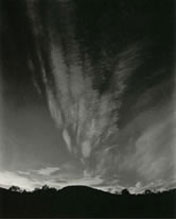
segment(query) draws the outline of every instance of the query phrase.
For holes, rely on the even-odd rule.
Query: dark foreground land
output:
[[[33,192],[22,192],[4,189],[0,189],[0,217],[14,217],[18,218],[23,217],[33,218],[39,217],[44,218],[49,217],[62,217],[73,218],[86,217],[93,218],[97,217],[102,218],[122,217],[131,218],[143,218],[147,217],[166,218],[176,218],[176,189],[156,194],[148,192],[147,194],[137,195],[130,195],[127,191],[120,195],[115,195],[87,187],[81,186],[70,186],[58,191],[54,189],[44,188],[46,189],[37,190]]]

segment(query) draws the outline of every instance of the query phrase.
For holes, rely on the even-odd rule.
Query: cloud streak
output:
[[[37,3],[31,1],[28,5],[28,10],[32,25],[38,59],[41,67],[41,72],[46,94],[48,105],[51,115],[54,120],[59,132],[61,132],[68,152],[81,161],[88,172],[91,168],[88,160],[92,159],[96,160],[97,152],[95,151],[99,151],[99,157],[104,154],[107,148],[114,147],[116,143],[110,143],[118,134],[118,128],[119,112],[122,102],[122,97],[125,91],[127,85],[127,81],[132,74],[139,66],[140,46],[137,44],[128,46],[120,52],[110,61],[106,51],[102,51],[100,57],[97,61],[98,72],[91,60],[91,54],[87,52],[82,53],[79,48],[79,44],[76,38],[73,7],[69,5],[59,2],[58,12],[61,12],[60,22],[64,24],[61,28],[61,33],[43,25],[40,21],[37,11]],[[46,61],[42,52],[42,41],[44,32],[48,33],[47,50],[48,63],[50,67],[48,70],[46,67]],[[104,92],[99,91],[102,84],[106,85]],[[93,167],[99,169],[99,162]],[[106,71],[110,72],[107,79]],[[44,31],[48,28],[48,32]]]
[[[47,168],[43,168],[35,171],[37,174],[45,176],[49,176],[54,173],[60,170],[60,168],[56,167],[45,167]]]
[[[105,93],[101,95],[97,89],[93,87],[94,73],[88,58],[84,61],[83,65],[89,66],[86,70],[81,68],[78,63],[70,64],[69,68],[66,66],[61,48],[56,45],[54,45],[51,51],[53,66],[53,71],[52,71],[55,87],[51,86],[46,87],[48,103],[51,114],[56,123],[58,129],[62,132],[64,141],[65,141],[68,151],[82,159],[83,162],[90,158],[96,149],[104,150],[111,145],[107,145],[108,140],[117,135],[118,131],[118,124],[119,110],[121,106],[121,99],[126,87],[126,81],[128,78],[138,66],[136,62],[136,56],[138,49],[137,47],[132,47],[121,54],[114,65],[114,70],[112,73],[109,89]]]

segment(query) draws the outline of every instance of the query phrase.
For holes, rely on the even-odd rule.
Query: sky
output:
[[[16,185],[24,189],[31,190],[46,184],[53,187],[60,188],[70,185],[86,185],[112,192],[127,188],[132,192],[140,192],[147,188],[155,190],[172,188],[175,184],[176,180],[175,160],[176,156],[175,139],[175,122],[176,116],[174,106],[174,0],[142,0],[107,0],[20,0],[16,1],[4,0],[1,5],[1,18],[0,30],[1,37],[0,102],[0,186],[5,187]]]

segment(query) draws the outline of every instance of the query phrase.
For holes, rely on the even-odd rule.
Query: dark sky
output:
[[[158,186],[168,188],[175,180],[175,146],[174,134],[175,128],[174,97],[174,1],[168,0],[72,0],[1,0],[1,80],[0,99],[1,103],[0,116],[0,144],[0,181],[3,186],[14,184],[30,189],[43,184],[59,187],[71,184],[84,184],[108,190],[117,190],[123,187],[129,187],[133,192],[148,187]]]

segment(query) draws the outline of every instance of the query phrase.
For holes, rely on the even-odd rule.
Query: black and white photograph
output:
[[[176,218],[176,144],[175,65],[175,0],[0,0],[0,218]]]

